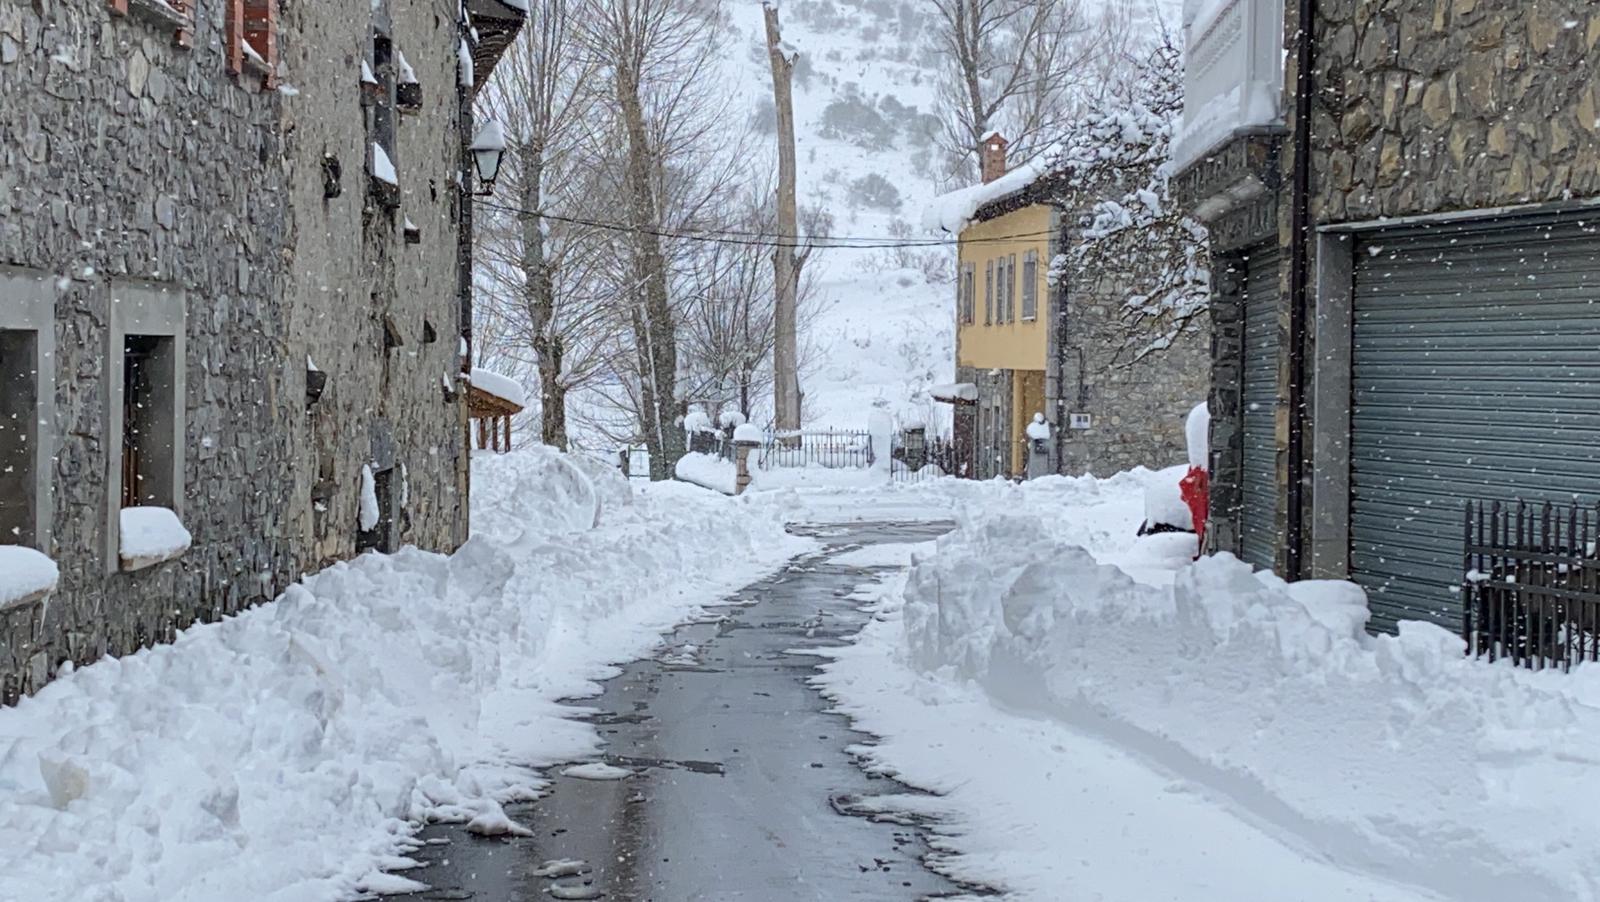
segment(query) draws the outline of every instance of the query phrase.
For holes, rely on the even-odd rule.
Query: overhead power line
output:
[[[647,234],[663,238],[742,246],[804,249],[808,248],[866,250],[904,249],[954,247],[961,245],[994,244],[1051,237],[1053,233],[1046,231],[974,238],[965,241],[955,238],[890,238],[866,236],[815,235],[794,239],[772,233],[722,229],[636,227],[626,223],[569,216],[532,210],[486,201],[477,201],[479,207],[519,216],[529,215],[551,221],[628,234]]]

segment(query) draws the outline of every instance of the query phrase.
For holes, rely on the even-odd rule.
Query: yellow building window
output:
[[[1021,313],[1023,321],[1035,321],[1038,316],[1038,251],[1030,250],[1025,253],[1023,261],[1022,278],[1022,309]]]

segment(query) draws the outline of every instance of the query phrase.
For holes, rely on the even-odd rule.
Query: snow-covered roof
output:
[[[482,367],[474,367],[470,374],[470,383],[477,389],[521,407],[526,407],[526,396],[522,385],[510,377]]]
[[[980,208],[1027,188],[1050,169],[1048,162],[1053,155],[1046,153],[1035,159],[1014,168],[999,178],[989,183],[970,186],[935,198],[924,211],[923,226],[925,230],[958,233],[964,229]]]
[[[930,390],[930,395],[936,400],[949,403],[960,402],[976,402],[978,398],[978,391],[976,385],[972,383],[952,383],[933,386]]]

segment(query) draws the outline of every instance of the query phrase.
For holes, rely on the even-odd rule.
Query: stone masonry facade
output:
[[[1593,4],[1520,0],[1320,0],[1314,28],[1310,216],[1313,227],[1548,205],[1580,204],[1600,196],[1600,11]],[[1295,163],[1293,142],[1296,59],[1292,49],[1298,26],[1296,3],[1285,3],[1284,128],[1252,129],[1177,176],[1175,183],[1188,206],[1201,210],[1226,189],[1257,185],[1252,200],[1211,216],[1214,254],[1212,385],[1213,518],[1208,543],[1212,550],[1233,550],[1237,525],[1229,521],[1237,503],[1238,361],[1242,358],[1239,277],[1234,254],[1261,240],[1280,249],[1280,347],[1288,349],[1292,197],[1287,185]],[[1289,366],[1280,358],[1278,435],[1279,469],[1275,534],[1285,536],[1289,474],[1287,457]],[[1316,450],[1308,440],[1301,479],[1308,494],[1316,481]],[[1308,327],[1304,342],[1309,370],[1316,366],[1315,328]],[[1306,320],[1312,325],[1317,313],[1317,285],[1312,275]],[[1314,533],[1312,503],[1304,506],[1303,534]],[[1317,571],[1314,555],[1307,555],[1305,575],[1335,576],[1339,573]],[[1309,242],[1309,272],[1318,272],[1317,241]],[[1308,404],[1306,432],[1315,427]]]
[[[1124,351],[1126,326],[1121,318],[1121,305],[1128,291],[1117,276],[1107,276],[1092,284],[1075,284],[1066,291],[1067,338],[1061,355],[1063,422],[1061,472],[1068,475],[1089,474],[1105,477],[1140,465],[1154,469],[1186,463],[1187,457],[1185,424],[1190,411],[1207,397],[1210,324],[1203,317],[1166,349],[1137,358]],[[1071,413],[1087,413],[1092,417],[1089,429],[1070,429]]]
[[[173,639],[177,631],[270,600],[304,573],[368,547],[453,550],[466,536],[465,392],[461,390],[460,228],[467,185],[463,107],[471,98],[456,75],[461,26],[449,8],[414,0],[277,3],[277,76],[227,70],[227,2],[195,0],[184,47],[162,11],[138,0],[121,16],[104,0],[2,0],[0,9],[0,286],[28,284],[50,294],[56,355],[39,384],[53,387],[54,417],[42,427],[54,447],[53,470],[40,476],[49,531],[36,542],[61,568],[59,588],[44,601],[0,610],[0,700],[10,702],[48,682],[65,662],[86,663]],[[123,441],[111,423],[120,422],[124,348],[120,320],[153,305],[179,317],[180,484],[170,502],[194,540],[181,557],[131,572],[119,568],[115,530]],[[399,190],[373,184],[374,107],[393,101],[363,89],[361,74],[378,32],[385,32],[421,81],[421,103],[396,116],[389,141]],[[383,476],[382,523],[363,535],[358,522],[364,469]],[[312,367],[326,383],[312,404]],[[393,89],[393,63],[378,78]]]

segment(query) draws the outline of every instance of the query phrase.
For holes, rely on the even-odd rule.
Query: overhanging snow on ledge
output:
[[[165,507],[149,506],[124,507],[120,512],[119,523],[120,528],[119,551],[121,569],[127,572],[142,569],[182,556],[189,548],[193,539],[174,511]]]
[[[59,581],[59,569],[55,562],[44,554],[32,548],[18,545],[0,545],[0,610],[37,601],[54,591]]]
[[[975,384],[966,382],[936,385],[930,389],[930,394],[934,400],[945,403],[958,404],[972,404],[978,401],[978,390]]]

